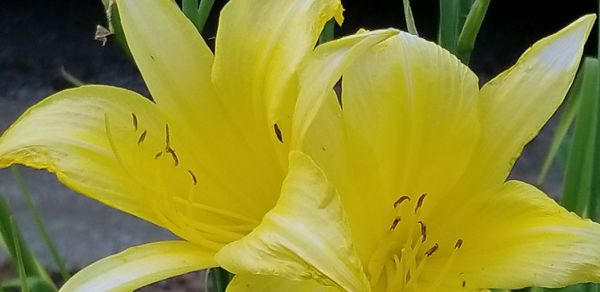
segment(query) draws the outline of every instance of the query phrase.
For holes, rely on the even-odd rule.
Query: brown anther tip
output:
[[[423,193],[419,198],[416,205],[415,209],[415,213],[420,209],[422,205],[427,194],[428,193]]]
[[[395,229],[400,221],[401,221],[401,218],[400,217],[396,217],[393,221],[391,227],[390,226],[390,231]]]
[[[438,250],[439,246],[437,243],[433,245],[430,249],[425,252],[425,256],[429,257]]]
[[[135,131],[139,130],[138,129],[138,120],[136,115],[135,114],[135,113],[130,114],[132,115],[132,121],[134,128]]]
[[[426,231],[426,226],[422,221],[418,221],[418,222],[420,225],[421,234],[422,238],[421,241],[422,243],[426,241],[426,236],[427,238]]]
[[[143,130],[145,131],[142,133],[138,139],[137,144],[139,145],[144,142],[145,139],[147,134],[147,130]]]
[[[463,280],[462,283],[462,288],[465,288],[466,286],[466,281]]]
[[[410,197],[405,195],[404,195],[399,198],[393,203],[393,207],[396,208],[403,202],[406,201],[410,201]]]
[[[158,159],[161,155],[162,157],[163,152],[161,151],[157,153],[156,153],[154,157],[156,159]]]
[[[455,245],[455,249],[458,249],[462,247],[463,241],[462,239],[458,239]]]

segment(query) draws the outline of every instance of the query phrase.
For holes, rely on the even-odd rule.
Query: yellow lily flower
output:
[[[145,244],[101,260],[81,271],[63,286],[62,291],[131,290],[174,275],[215,266],[214,254],[224,245],[242,238],[257,226],[266,212],[276,204],[288,166],[288,153],[291,141],[291,118],[298,93],[298,69],[307,55],[313,54],[315,43],[326,21],[334,17],[341,23],[343,8],[338,0],[232,0],[222,9],[214,54],[172,0],[116,0],[128,45],[154,100],[150,100],[128,90],[107,86],[85,86],[60,92],[47,98],[28,110],[0,137],[0,168],[18,163],[56,173],[59,180],[70,188],[110,206],[127,212],[171,231],[184,240]],[[333,42],[318,51],[325,61],[331,59],[331,69],[342,66],[374,45],[397,33],[392,29],[354,35]]]
[[[588,14],[559,32],[536,43],[510,68],[479,89],[477,76],[451,54],[434,44],[404,32],[373,47],[348,67],[343,76],[340,102],[329,88],[339,80],[339,75],[320,76],[318,80],[313,74],[321,69],[318,59],[306,66],[300,76],[310,85],[301,91],[296,109],[293,133],[301,137],[293,147],[306,153],[292,151],[289,174],[284,183],[280,200],[253,232],[220,250],[216,258],[220,265],[237,274],[228,291],[477,291],[495,288],[520,288],[530,286],[559,287],[582,282],[600,282],[600,225],[569,212],[533,186],[519,181],[506,181],[509,171],[525,144],[531,140],[561,103],[573,79],[582,55],[583,47],[596,17]]]

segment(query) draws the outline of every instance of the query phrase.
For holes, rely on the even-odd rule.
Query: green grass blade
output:
[[[553,135],[549,150],[545,158],[539,175],[536,182],[539,184],[543,182],[556,157],[559,150],[564,141],[570,127],[575,119],[581,103],[581,93],[583,77],[583,70],[580,70],[577,75],[575,81],[568,94],[564,110],[561,116],[558,124]]]
[[[11,169],[14,179],[27,206],[34,220],[36,226],[41,235],[44,242],[50,253],[55,264],[58,268],[62,278],[66,282],[71,277],[62,258],[59,254],[55,244],[45,226],[38,209],[34,203],[30,192],[19,170],[16,166],[12,166]]]
[[[205,26],[209,16],[214,4],[214,0],[200,0],[200,3],[197,12],[198,25],[197,26],[199,32],[202,32]]]
[[[321,44],[325,43],[334,39],[335,35],[335,20],[331,18],[325,25],[323,30],[320,35],[318,43]]]
[[[190,21],[198,28],[198,14],[199,0],[182,0],[182,7],[181,7],[183,12]]]
[[[22,245],[17,235],[17,228],[13,217],[9,217],[13,238],[13,242],[15,249],[15,256],[17,269],[20,281],[20,287],[22,292],[30,292],[29,287],[27,279],[27,275],[25,266],[25,262],[23,256]]]
[[[474,48],[476,39],[484,19],[491,0],[476,0],[471,7],[463,26],[457,42],[456,56],[465,64],[469,64],[471,53]]]
[[[414,35],[418,36],[418,32],[415,23],[414,18],[410,4],[410,0],[403,0],[404,15],[408,31],[410,33]]]
[[[49,283],[54,288],[54,284],[46,271],[35,258],[25,243],[19,229],[13,226],[11,213],[7,203],[2,194],[0,194],[0,233],[7,248],[10,258],[13,262],[17,261],[17,248],[19,251],[20,255],[26,275],[32,277],[38,277],[43,279]],[[17,247],[16,243],[20,244]]]
[[[591,190],[593,170],[593,161],[596,155],[594,147],[596,140],[597,123],[598,119],[596,111],[598,98],[596,98],[597,90],[598,68],[599,64],[597,58],[585,58],[583,68],[583,78],[581,92],[581,106],[576,118],[574,136],[567,163],[564,185],[561,203],[564,207],[583,216],[588,216],[589,211],[588,208]]]
[[[459,35],[474,0],[439,0],[440,13],[438,37],[438,44],[445,48],[455,55],[458,42]]]
[[[38,277],[26,277],[27,284],[32,292],[56,292],[56,288],[48,284],[48,282]],[[14,279],[3,282],[0,285],[0,291],[4,291],[6,289],[12,291],[16,290],[21,288],[21,278],[17,279]]]

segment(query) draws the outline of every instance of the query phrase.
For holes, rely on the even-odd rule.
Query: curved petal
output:
[[[266,214],[261,224],[251,233],[242,239],[225,246],[216,256],[217,262],[225,268],[237,274],[248,274],[277,275],[293,280],[302,280],[313,279],[328,285],[337,285],[349,291],[370,291],[370,287],[362,268],[361,264],[355,253],[337,194],[322,172],[307,155],[295,151],[290,154],[290,171],[282,187],[281,197],[276,207]]]
[[[439,253],[430,257],[422,275],[424,281],[433,282],[442,282],[449,286],[473,288],[506,288],[515,289],[529,286],[548,287],[561,287],[582,282],[600,282],[600,224],[579,217],[560,206],[541,191],[530,185],[517,181],[509,181],[495,192],[474,196],[470,200],[462,202],[463,207],[455,208],[453,216],[444,216],[437,221],[428,223],[436,228],[428,231],[428,237],[440,246]],[[458,249],[454,248],[456,239],[461,239],[462,246]]]
[[[76,191],[113,207],[129,213],[166,228],[186,239],[213,249],[219,248],[224,243],[239,239],[257,224],[259,220],[233,211],[220,203],[224,188],[217,184],[209,172],[195,164],[189,152],[194,149],[176,130],[171,128],[156,105],[134,92],[107,86],[86,86],[56,93],[29,109],[0,139],[0,168],[16,163],[48,170],[55,173],[60,181]]]
[[[213,59],[212,53],[194,26],[185,16],[177,6],[176,1],[166,0],[152,0],[148,1],[128,0],[117,0],[116,2],[127,42],[136,63],[154,99],[169,116],[182,118],[189,123],[195,122],[201,108],[199,104],[204,99],[214,98],[213,88],[210,82],[210,75]]]
[[[309,153],[337,187],[349,219],[355,244],[363,262],[367,261],[383,236],[389,231],[389,225],[395,217],[394,202],[403,195],[412,197],[414,203],[422,193],[428,193],[428,199],[444,197],[446,191],[458,181],[477,142],[478,132],[477,100],[478,92],[477,77],[455,57],[435,44],[406,33],[402,32],[372,47],[349,67],[343,77],[342,84],[341,111],[331,114],[329,119],[319,117],[307,132],[315,139]],[[332,127],[319,124],[341,118],[346,139],[343,149],[322,149],[323,140],[328,141],[327,133],[321,131]],[[347,156],[344,163],[331,159],[331,153],[339,153],[344,151]]]
[[[236,117],[240,126],[249,137],[257,136],[266,137],[271,144],[267,146],[279,153],[279,159],[283,169],[287,169],[287,142],[290,136],[291,118],[297,94],[297,68],[307,54],[311,52],[326,21],[334,17],[341,23],[343,9],[339,0],[297,0],[289,1],[267,0],[231,0],[221,11],[218,30],[216,38],[215,61],[213,69],[213,81],[230,115]],[[276,127],[277,136],[272,131]]]
[[[293,148],[302,147],[304,142],[304,137],[309,127],[313,124],[313,120],[329,95],[334,92],[333,88],[340,78],[345,70],[363,54],[373,46],[399,33],[397,30],[391,29],[386,30],[366,31],[361,31],[356,34],[338,39],[318,46],[312,54],[305,60],[300,71],[300,84],[298,100],[295,107],[293,125]]]
[[[516,64],[489,82],[481,89],[480,116],[482,127],[482,136],[470,168],[471,177],[465,178],[471,181],[474,175],[482,185],[491,182],[499,183],[505,180],[522,149],[537,133],[559,106],[564,98],[575,76],[583,51],[584,45],[595,20],[595,15],[586,15],[558,32],[537,42],[523,54]],[[486,178],[482,177],[481,173],[486,173]]]
[[[58,179],[71,188],[115,208],[120,209],[161,226],[160,216],[154,212],[151,202],[125,167],[122,160],[115,154],[107,131],[105,115],[109,115],[111,126],[118,127],[130,134],[129,138],[137,140],[142,131],[133,127],[133,113],[139,125],[151,132],[164,132],[160,121],[161,115],[150,101],[130,91],[106,86],[84,86],[76,89],[66,90],[49,97],[31,108],[20,117],[0,138],[0,168],[16,163],[39,169],[46,169],[57,174]],[[122,141],[113,140],[116,144]]]
[[[120,253],[102,259],[88,266],[80,271],[71,278],[59,290],[72,292],[79,291],[130,291],[167,278],[198,270],[217,266],[212,258],[214,254],[203,251],[192,243],[181,241],[165,241],[146,244],[130,248]]]
[[[278,292],[282,291],[291,292],[339,292],[339,288],[328,286],[324,286],[313,280],[303,280],[299,281],[289,280],[282,277],[259,275],[236,275],[229,284],[226,291],[231,292]]]

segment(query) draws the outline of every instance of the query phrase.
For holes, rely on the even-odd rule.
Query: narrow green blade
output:
[[[439,3],[440,9],[440,13],[438,37],[438,44],[440,45],[455,55],[457,47],[459,35],[464,24],[473,2],[473,0],[440,0]]]
[[[320,35],[318,43],[321,44],[325,43],[334,39],[335,31],[335,21],[336,20],[332,19],[326,23],[324,28]]]
[[[456,56],[465,64],[469,64],[471,54],[474,48],[476,39],[484,19],[491,0],[476,0],[471,7],[461,31],[457,43]]]
[[[598,59],[594,58],[585,58],[583,68],[583,78],[581,92],[581,106],[576,118],[574,136],[567,163],[564,185],[561,203],[564,207],[583,216],[589,216],[589,206],[593,177],[594,160],[598,159],[595,147],[597,130],[598,116],[597,110],[598,106],[598,100],[597,96],[598,86]]]
[[[49,283],[54,288],[54,284],[46,271],[34,257],[24,241],[19,229],[14,226],[11,213],[7,203],[2,194],[0,194],[0,233],[7,248],[11,260],[16,264],[21,263],[27,277],[38,277],[43,279]]]
[[[580,70],[577,75],[575,81],[568,94],[564,110],[561,115],[559,123],[557,126],[553,135],[549,150],[544,160],[543,165],[537,180],[538,184],[542,183],[554,161],[561,146],[565,141],[569,129],[575,119],[581,103],[581,94],[583,79],[583,70]]]
[[[404,15],[408,31],[410,33],[414,35],[418,36],[418,33],[414,19],[414,18],[410,4],[410,0],[403,0]]]

